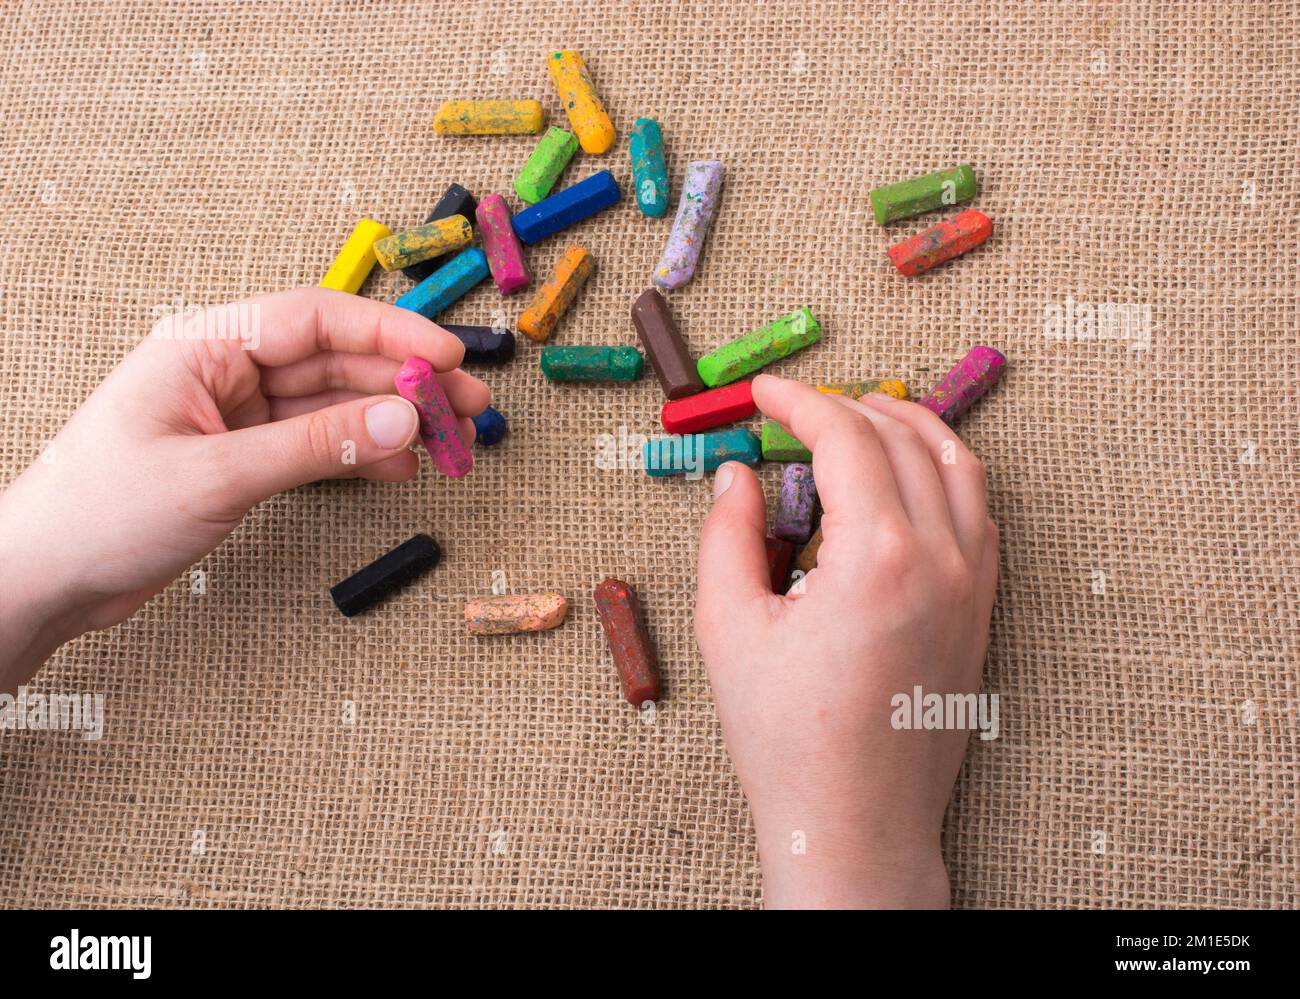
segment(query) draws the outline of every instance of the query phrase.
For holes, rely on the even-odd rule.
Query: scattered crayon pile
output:
[[[806,306],[693,360],[663,293],[685,286],[695,275],[718,204],[726,170],[719,160],[689,162],[677,212],[649,288],[632,304],[631,321],[644,353],[628,345],[553,345],[548,342],[596,268],[586,247],[568,246],[520,313],[515,330],[539,344],[540,373],[555,382],[630,382],[641,378],[647,357],[666,398],[660,420],[668,436],[645,443],[643,467],[652,478],[713,471],[726,461],[786,463],[767,556],[773,592],[785,593],[793,568],[804,574],[814,568],[822,538],[811,452],[776,421],[765,421],[758,436],[745,428],[715,429],[754,416],[756,408],[747,376],[822,339],[821,325]],[[503,298],[525,290],[534,281],[525,250],[621,201],[622,191],[607,169],[556,191],[557,182],[577,152],[600,156],[612,149],[617,134],[578,52],[564,51],[550,55],[546,67],[573,129],[548,128],[513,180],[513,192],[525,207],[514,213],[499,192],[480,199],[453,183],[420,225],[395,233],[370,218],[359,221],[320,284],[355,295],[376,263],[417,282],[394,303],[432,320],[490,276]],[[595,588],[594,598],[626,699],[636,707],[658,699],[662,689],[657,656],[634,588],[623,580],[607,578]],[[445,393],[428,361],[410,357],[395,378],[395,389],[418,407],[421,439],[435,468],[451,478],[466,476],[474,463]],[[441,553],[433,538],[419,534],[331,589],[331,597],[344,616],[357,614],[436,565]],[[973,168],[965,165],[874,189],[869,197],[875,221],[882,225],[974,199],[977,187]],[[473,598],[463,608],[467,632],[478,637],[555,629],[565,621],[569,601],[558,592]],[[446,136],[539,134],[545,126],[543,107],[537,100],[457,100],[444,102],[435,116],[433,131]],[[917,276],[985,242],[993,230],[988,217],[969,209],[888,249],[889,262],[904,276]],[[998,381],[1006,359],[992,347],[976,346],[919,402],[952,424]],[[641,116],[630,132],[629,151],[637,209],[648,219],[665,218],[671,202],[661,123]],[[446,325],[465,347],[464,364],[506,364],[517,354],[514,331],[486,326]],[[909,388],[896,378],[824,384],[818,390],[856,399],[874,391],[906,400]],[[474,419],[478,445],[493,446],[507,435],[506,417],[491,407]]]

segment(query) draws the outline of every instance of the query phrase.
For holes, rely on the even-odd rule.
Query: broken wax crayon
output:
[[[648,289],[637,298],[632,307],[631,315],[634,326],[667,399],[673,400],[704,391],[704,386],[666,300],[656,289]]]
[[[572,305],[581,289],[594,271],[595,261],[584,247],[575,245],[568,248],[557,263],[552,275],[537,291],[531,302],[518,319],[517,329],[534,341],[545,342],[552,334],[558,322]]]
[[[658,218],[666,215],[669,199],[669,187],[663,147],[662,132],[659,122],[654,119],[642,117],[637,119],[630,135],[629,150],[632,164],[634,193],[639,210],[647,217]]]
[[[906,277],[919,275],[982,244],[992,234],[992,223],[986,216],[972,209],[961,213],[889,248],[888,255],[895,268]]]
[[[482,250],[476,247],[467,247],[446,264],[395,301],[397,307],[416,312],[428,319],[432,320],[489,275],[486,257]]]
[[[993,348],[981,345],[971,349],[919,403],[934,412],[950,425],[963,415],[1001,379],[1006,363],[1005,355]]]
[[[461,186],[452,182],[425,219],[423,225],[456,215],[460,215],[470,220],[474,220],[477,203],[473,196]],[[422,281],[450,259],[451,253],[419,262],[403,268],[403,272],[407,277],[416,282]]]
[[[485,326],[453,324],[438,324],[445,330],[459,339],[465,348],[462,364],[504,364],[514,356],[516,347],[516,339],[514,333],[508,329]]]
[[[531,594],[494,596],[475,598],[466,603],[463,612],[468,631],[471,635],[480,636],[515,634],[553,629],[564,623],[568,606],[567,599],[559,593],[546,592]]]
[[[573,225],[618,202],[622,196],[616,180],[610,171],[602,170],[546,198],[514,215],[512,224],[521,241],[530,245]]]
[[[656,650],[650,638],[636,592],[628,582],[606,577],[594,590],[594,602],[611,651],[624,699],[638,708],[648,701],[658,701],[661,695],[661,680]]]
[[[439,471],[452,478],[464,477],[473,467],[473,457],[460,434],[457,415],[452,408],[431,364],[423,358],[410,357],[404,363],[393,380],[398,394],[415,405],[419,415],[420,435],[431,460]]]
[[[670,433],[678,434],[699,432],[727,423],[750,418],[756,411],[751,382],[745,381],[731,384],[665,403],[661,411],[661,425]]]
[[[697,267],[704,242],[716,210],[725,170],[721,161],[695,161],[688,165],[678,210],[666,248],[652,276],[653,283],[660,288],[670,290],[678,288],[690,281]]]
[[[375,255],[380,265],[386,270],[402,269],[465,247],[471,242],[473,235],[471,223],[465,216],[455,215],[406,230],[377,241],[374,245]]]
[[[804,543],[809,539],[816,510],[817,497],[812,467],[803,463],[793,463],[785,465],[773,533],[778,538],[796,543]]]
[[[595,89],[580,53],[571,49],[552,53],[548,61],[548,72],[567,114],[571,126],[586,153],[596,155],[604,154],[612,147],[615,137],[614,127]]]
[[[390,230],[382,224],[364,217],[356,225],[320,282],[320,286],[353,294],[357,293],[377,261],[373,246],[377,241],[390,235]]]
[[[490,272],[502,295],[509,295],[527,286],[531,281],[531,274],[524,259],[522,247],[511,223],[511,214],[502,195],[493,193],[487,196],[478,204],[476,215]]]
[[[505,417],[492,406],[487,406],[482,413],[472,418],[476,432],[476,443],[485,446],[492,446],[500,442],[505,436],[507,432],[507,423]]]
[[[639,351],[632,347],[608,346],[558,346],[548,345],[541,350],[540,365],[542,372],[549,380],[561,382],[584,381],[605,381],[632,382],[640,377],[644,361]]]
[[[578,148],[578,141],[574,133],[554,126],[548,130],[521,169],[514,182],[514,189],[519,198],[528,205],[536,204],[547,196]]]
[[[789,576],[794,550],[794,546],[791,542],[768,536],[765,540],[766,552],[769,571],[770,586],[775,594],[784,594]]]
[[[426,534],[417,534],[400,545],[331,588],[330,595],[338,610],[348,618],[360,613],[431,569],[438,563],[441,553],[437,542]]]
[[[805,573],[811,572],[817,566],[819,550],[823,542],[823,528],[819,526],[807,543],[800,551],[796,560],[796,568]]]
[[[705,472],[715,471],[720,465],[728,461],[739,461],[752,467],[761,459],[761,447],[758,439],[749,430],[737,429],[713,433],[675,435],[671,437],[651,439],[643,446],[643,467],[648,474],[655,477],[685,475],[689,478],[697,478]]]
[[[697,363],[697,370],[705,385],[712,387],[732,382],[796,351],[821,340],[821,327],[807,306],[798,311],[750,333],[702,357]]]
[[[908,389],[905,383],[896,379],[882,379],[822,384],[817,386],[819,391],[825,394],[841,395],[858,401],[868,394],[883,394],[902,400],[908,399]]]
[[[972,167],[966,163],[953,168],[883,186],[872,190],[869,197],[875,221],[883,225],[898,219],[907,218],[945,206],[960,204],[973,199],[976,193],[976,179]]]
[[[796,462],[807,463],[812,460],[812,452],[796,438],[785,430],[777,421],[767,420],[761,428],[761,449],[764,460],[776,462]]]
[[[534,100],[451,100],[443,103],[436,113],[433,128],[436,133],[446,135],[484,135],[533,134],[539,132],[543,126],[544,114],[541,102]]]

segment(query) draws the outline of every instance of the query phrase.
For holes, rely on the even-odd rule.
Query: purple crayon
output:
[[[817,500],[817,496],[812,469],[808,464],[790,463],[785,466],[773,534],[779,539],[799,544],[807,542],[812,533],[812,526]]]
[[[420,434],[432,462],[439,471],[453,479],[467,475],[473,465],[472,454],[460,435],[457,417],[429,362],[419,357],[411,357],[406,360],[394,380],[397,393],[417,406],[420,423]]]
[[[999,381],[1006,363],[1005,356],[995,349],[987,346],[976,346],[950,370],[920,403],[934,412],[950,425],[967,412],[971,407],[976,402]]]
[[[660,288],[668,290],[679,288],[691,280],[697,265],[702,247],[716,209],[724,174],[723,164],[719,161],[696,161],[688,164],[685,182],[673,228],[663,255],[652,277],[653,283]]]

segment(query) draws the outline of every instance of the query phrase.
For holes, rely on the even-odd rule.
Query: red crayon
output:
[[[656,651],[646,628],[636,592],[630,584],[614,578],[606,578],[594,590],[594,601],[617,669],[624,698],[638,708],[648,701],[657,701],[661,695],[661,682]]]
[[[677,434],[692,433],[750,417],[756,412],[751,383],[747,381],[731,384],[665,403],[661,412],[661,423],[669,433]]]
[[[890,248],[887,254],[898,271],[906,276],[918,275],[982,244],[992,233],[992,222],[978,210],[967,210]]]

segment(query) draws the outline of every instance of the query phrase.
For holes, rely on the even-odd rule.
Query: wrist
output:
[[[0,503],[0,692],[11,692],[29,679],[59,646],[84,633],[83,618],[68,582],[40,552],[31,552],[17,533],[11,530]]]
[[[950,903],[950,887],[941,852],[939,830],[923,830],[905,823],[806,819],[800,823],[789,816],[761,819],[755,815],[763,877],[765,908],[947,908]]]

